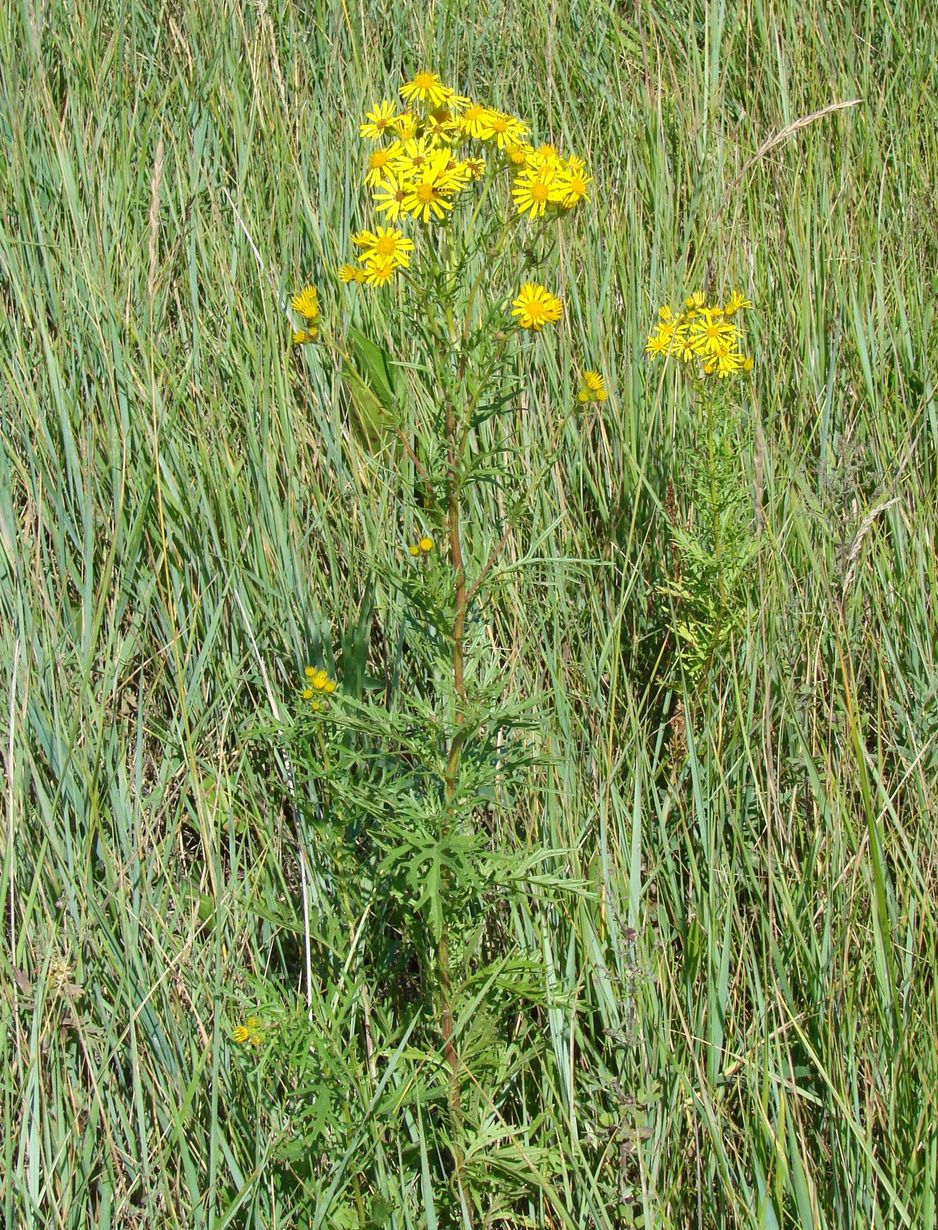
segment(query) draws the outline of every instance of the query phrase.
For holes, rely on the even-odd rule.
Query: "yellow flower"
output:
[[[423,171],[426,167],[440,151],[434,143],[425,137],[407,139],[398,144],[391,166],[392,170],[407,177],[411,177]]]
[[[309,322],[315,321],[319,316],[318,293],[316,287],[310,284],[291,297],[291,307]]]
[[[459,186],[452,180],[452,173],[447,169],[450,159],[447,150],[433,157],[426,167],[410,183],[408,192],[403,203],[403,208],[425,223],[429,223],[432,218],[439,220],[443,218],[446,210],[452,209],[452,204],[447,195]]]
[[[467,158],[463,164],[469,172],[470,178],[474,180],[480,179],[484,175],[486,165],[484,159],[478,158]]]
[[[717,355],[723,348],[734,346],[739,334],[738,328],[710,309],[702,308],[695,316],[690,326],[689,340],[691,348],[699,355]]]
[[[752,304],[740,291],[734,291],[725,305],[723,310],[726,315],[730,316],[734,315],[737,311],[748,308],[752,308]]]
[[[365,283],[370,286],[382,286],[387,284],[392,278],[398,266],[392,259],[376,257],[370,260],[365,267]]]
[[[532,152],[532,147],[525,142],[507,144],[504,151],[508,161],[517,166],[524,166]]]
[[[339,266],[338,273],[341,280],[345,283],[363,283],[365,280],[365,271],[359,267],[348,263]]]
[[[374,106],[372,110],[367,113],[365,122],[359,126],[360,137],[372,140],[378,140],[392,130],[396,115],[396,109],[391,102],[384,100]]]
[[[477,103],[470,103],[465,109],[460,117],[459,122],[462,130],[465,135],[474,139],[485,139],[491,135],[487,121],[489,113],[487,108]]]
[[[754,362],[753,356],[743,356],[742,365],[742,370],[748,373],[753,370]]]
[[[512,189],[512,198],[519,213],[529,212],[531,218],[534,219],[544,214],[548,204],[552,201],[552,187],[554,174],[552,170],[545,168],[535,173],[528,171],[522,173],[515,180]]]
[[[436,73],[423,71],[417,73],[414,78],[401,87],[400,94],[407,102],[416,101],[434,108],[443,106],[453,94],[452,89],[444,85]]]
[[[602,375],[597,371],[587,370],[582,373],[580,389],[578,395],[578,399],[581,403],[596,402],[602,402],[606,400],[608,395]]]
[[[408,253],[414,249],[413,241],[406,237],[402,231],[390,227],[386,228],[378,225],[375,232],[363,231],[352,236],[352,242],[363,250],[358,257],[358,261],[371,262],[378,260],[389,260],[393,266],[407,266],[410,259]]]
[[[668,354],[671,346],[672,338],[672,331],[668,328],[660,326],[653,334],[648,337],[645,348],[645,352],[650,354],[654,358],[659,356]]]
[[[331,694],[336,690],[336,682],[329,675],[325,669],[308,666],[303,669],[309,685],[307,692]]]
[[[388,221],[395,222],[399,220],[404,209],[404,204],[410,190],[411,180],[398,172],[390,172],[380,183],[374,193],[372,198],[374,206],[377,212],[385,214]]]
[[[685,303],[687,309],[692,314],[703,308],[705,304],[705,296],[703,292],[698,291],[687,297]]]
[[[400,145],[397,141],[390,145],[379,147],[373,150],[368,159],[364,181],[367,186],[376,185],[384,175],[393,165],[400,152]]]
[[[418,541],[409,546],[408,550],[410,555],[415,558],[423,556],[429,555],[433,548],[434,544],[433,539],[428,535],[423,535]]]
[[[462,134],[460,126],[449,109],[441,108],[431,113],[426,122],[425,135],[431,141],[442,143],[452,143],[458,141]]]
[[[560,171],[555,192],[556,199],[566,208],[571,209],[582,200],[588,200],[587,189],[592,180],[586,176],[584,165],[580,159],[570,158],[565,166]]]
[[[518,296],[512,303],[512,315],[516,317],[521,328],[539,331],[546,323],[554,323],[560,319],[563,309],[561,301],[540,285],[528,282],[522,285]]]
[[[543,144],[527,153],[527,165],[536,171],[544,169],[556,170],[560,161],[559,153],[552,144]]]
[[[486,109],[482,124],[484,130],[482,139],[494,139],[499,149],[504,149],[510,145],[516,145],[522,141],[527,132],[527,127],[522,121],[493,109]]]
[[[236,1044],[241,1045],[248,1043],[259,1046],[263,1039],[260,1019],[256,1017],[249,1017],[245,1024],[235,1026],[232,1030],[231,1037]]]
[[[295,345],[303,345],[315,341],[318,335],[318,331],[315,326],[305,330],[293,330],[292,335],[292,340]]]
[[[416,135],[418,124],[418,119],[412,112],[404,112],[397,116],[394,122],[394,129],[402,140],[413,139]]]

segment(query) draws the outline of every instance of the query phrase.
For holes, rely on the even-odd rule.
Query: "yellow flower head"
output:
[[[315,321],[319,316],[318,293],[316,287],[310,284],[291,297],[291,308],[310,322]]]
[[[318,333],[318,329],[314,326],[308,329],[292,331],[292,340],[294,345],[303,345],[313,342],[317,339]]]
[[[398,172],[391,172],[384,177],[374,192],[372,200],[376,211],[385,214],[388,221],[395,222],[399,220],[404,209],[404,203],[410,191],[411,183],[410,178]]]
[[[346,263],[339,266],[338,273],[340,280],[345,283],[363,283],[365,280],[365,271],[358,266]]]
[[[528,282],[522,285],[517,298],[512,303],[512,315],[516,317],[521,328],[539,331],[546,323],[554,323],[560,319],[563,309],[561,301],[542,286]]]
[[[372,151],[368,159],[364,181],[369,186],[376,185],[387,171],[392,168],[402,148],[398,142],[394,142],[390,145],[378,147]]]
[[[437,108],[443,106],[453,94],[452,88],[444,85],[436,73],[423,71],[417,73],[414,78],[402,86],[400,92],[405,101],[422,103],[432,108]]]
[[[437,143],[450,144],[459,140],[462,135],[462,129],[453,114],[448,108],[439,108],[431,113],[428,117],[425,126],[425,136],[430,140]]]
[[[462,132],[467,136],[474,139],[487,139],[491,134],[488,126],[487,119],[489,112],[487,108],[478,103],[470,102],[460,115],[459,122]]]
[[[536,171],[544,169],[556,170],[560,161],[560,157],[556,147],[550,144],[542,144],[535,149],[531,150],[527,157],[527,165]]]
[[[403,209],[425,223],[444,218],[446,210],[452,209],[452,202],[447,198],[458,186],[449,167],[450,159],[449,152],[444,150],[433,157],[417,176],[410,181],[409,190],[403,202]]]
[[[250,1016],[245,1023],[234,1027],[231,1033],[232,1040],[239,1045],[247,1044],[258,1045],[263,1041],[262,1024],[259,1018]]]
[[[308,687],[306,691],[311,691],[312,693],[331,694],[336,690],[336,682],[329,675],[325,669],[308,666],[304,668],[304,674],[308,682]]]
[[[379,225],[374,232],[362,231],[352,236],[352,243],[363,249],[358,258],[359,261],[372,262],[379,260],[389,260],[393,266],[407,266],[410,260],[408,253],[414,249],[413,241],[406,237],[402,231],[391,227],[384,227]]]
[[[393,259],[376,257],[369,260],[365,267],[365,284],[374,287],[382,286],[390,282],[399,266]]]
[[[417,544],[422,554],[429,554],[433,548],[433,539],[427,535],[422,536]]]
[[[391,102],[384,100],[373,107],[366,115],[366,120],[359,127],[360,137],[372,140],[377,140],[393,131],[394,122],[396,118],[396,109]]]
[[[578,394],[578,401],[582,403],[597,402],[604,402],[608,396],[603,377],[599,372],[588,370],[582,373],[580,388]]]
[[[528,213],[532,220],[544,214],[548,205],[556,199],[556,195],[553,191],[554,171],[548,168],[543,168],[537,172],[525,171],[517,176],[512,187],[512,197],[518,213]]]
[[[567,163],[559,172],[556,191],[559,202],[564,208],[571,209],[582,200],[588,200],[587,193],[588,185],[593,181],[586,175],[582,159],[570,158]]]
[[[504,151],[509,162],[516,166],[524,166],[527,162],[532,150],[531,146],[524,142],[506,144]]]
[[[478,180],[484,176],[486,165],[484,159],[478,158],[466,158],[463,164],[468,171],[471,179]]]
[[[493,109],[486,109],[481,123],[483,139],[494,139],[499,149],[504,149],[522,142],[528,130],[525,124],[520,120]]]

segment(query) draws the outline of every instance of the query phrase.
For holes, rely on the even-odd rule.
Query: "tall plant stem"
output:
[[[453,805],[463,742],[466,697],[464,655],[465,622],[468,604],[464,561],[462,552],[460,526],[460,482],[461,442],[457,442],[457,418],[454,404],[450,399],[446,411],[446,420],[448,487],[447,528],[455,591],[452,651],[454,693],[454,731],[449,745],[444,776],[445,792],[444,835],[448,835],[453,823]],[[471,1230],[473,1219],[464,1184],[464,1157],[462,1145],[462,1118],[459,1073],[460,1062],[454,1039],[454,1022],[452,1008],[452,984],[447,921],[445,915],[437,946],[437,960],[443,1054],[449,1070],[449,1102],[455,1182],[459,1195],[465,1223]]]

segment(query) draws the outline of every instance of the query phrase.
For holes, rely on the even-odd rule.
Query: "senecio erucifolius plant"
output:
[[[581,157],[535,141],[524,120],[456,93],[433,72],[420,72],[400,88],[401,105],[384,98],[370,107],[361,124],[366,223],[348,237],[348,259],[335,271],[347,294],[366,298],[345,307],[367,326],[326,327],[315,287],[302,288],[292,299],[294,343],[336,356],[350,408],[392,489],[400,514],[400,539],[367,565],[381,594],[382,646],[398,645],[393,662],[370,649],[370,615],[361,616],[338,661],[326,650],[305,669],[290,747],[298,783],[313,801],[299,820],[315,856],[312,888],[348,915],[370,1007],[362,1015],[411,1021],[422,1004],[425,1043],[439,1055],[443,1113],[436,1119],[431,1095],[421,1103],[421,1123],[435,1125],[435,1147],[458,1220],[470,1224],[483,1198],[467,1141],[472,1085],[460,1051],[472,1023],[456,1019],[468,980],[512,952],[493,903],[528,871],[498,854],[493,813],[505,815],[535,753],[530,709],[511,697],[485,615],[485,598],[498,578],[502,555],[541,478],[560,455],[563,428],[569,416],[608,397],[603,375],[593,367],[578,372],[569,406],[553,408],[551,435],[539,455],[520,464],[516,415],[531,386],[525,373],[565,311],[551,268],[558,226],[588,203],[591,181]]]
[[[741,462],[745,444],[737,383],[753,370],[753,359],[746,351],[740,314],[753,306],[740,291],[734,291],[725,302],[710,299],[699,291],[688,296],[682,310],[663,305],[645,348],[652,359],[669,362],[689,385],[693,410],[688,432],[681,443],[681,479],[669,484],[669,526],[674,548],[672,574],[660,590],[671,600],[677,650],[674,660],[690,693],[697,694],[705,677],[742,623],[745,612],[745,576],[754,552],[752,496]]]

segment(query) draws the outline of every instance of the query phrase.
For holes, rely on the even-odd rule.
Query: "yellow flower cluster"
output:
[[[604,402],[608,396],[603,377],[599,372],[588,370],[582,373],[578,399],[579,403]]]
[[[528,140],[529,128],[522,120],[455,93],[436,73],[423,71],[401,87],[402,110],[386,98],[373,106],[359,127],[361,137],[376,144],[368,158],[364,176],[375,210],[393,225],[409,217],[427,224],[445,221],[458,197],[490,170],[508,171],[512,178],[511,196],[516,210],[533,218],[568,212],[586,198],[590,181],[581,158],[563,158],[552,145],[533,146]],[[385,231],[384,251],[377,242],[368,243],[355,264],[343,264],[339,270],[341,280],[379,286],[389,282],[396,271],[408,265],[406,253],[414,246],[398,231]],[[382,235],[380,229],[362,234],[371,238]]]
[[[648,337],[645,349],[652,357],[673,356],[685,363],[700,361],[704,375],[714,375],[722,379],[740,372],[750,372],[753,366],[753,359],[739,350],[743,335],[734,318],[740,310],[752,307],[752,303],[736,290],[725,304],[707,304],[704,293],[697,292],[687,298],[684,311],[675,314],[669,306],[660,307],[656,331]]]
[[[313,712],[320,712],[328,708],[328,697],[336,691],[337,684],[329,675],[325,669],[308,666],[303,669],[307,684],[302,693],[303,699],[308,701]]]
[[[263,1037],[260,1018],[250,1016],[244,1024],[234,1027],[231,1034],[232,1039],[236,1044],[243,1045],[249,1043],[256,1046],[261,1044]]]
[[[429,555],[434,546],[433,539],[427,535],[424,535],[415,543],[409,546],[408,550],[410,555],[415,558]]]
[[[318,335],[317,321],[319,316],[318,291],[314,285],[308,285],[291,298],[291,308],[304,318],[305,328],[293,331],[293,343],[298,344],[303,344],[314,341]]]

